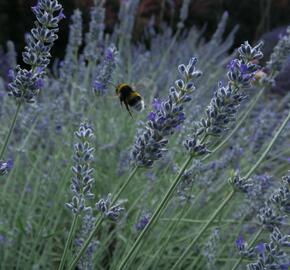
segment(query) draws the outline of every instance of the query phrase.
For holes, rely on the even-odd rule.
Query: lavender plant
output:
[[[58,26],[50,27],[50,20],[56,23],[63,17],[62,8],[54,11],[56,0],[42,0],[33,9],[38,21],[27,39],[28,43],[24,52],[26,69],[14,70],[15,55],[12,43],[0,55],[0,118],[4,127],[0,130],[2,138],[8,131],[6,122],[14,112],[14,102],[23,104],[37,99],[37,103],[31,104],[21,112],[8,148],[7,158],[0,157],[0,174],[5,174],[0,193],[0,269],[96,269],[177,269],[235,269],[247,265],[249,269],[288,267],[288,192],[284,185],[278,186],[278,179],[289,167],[289,97],[262,96],[284,68],[284,61],[289,54],[289,33],[282,37],[268,63],[262,70],[266,76],[258,83],[260,48],[245,43],[238,52],[229,53],[237,27],[228,34],[224,33],[230,13],[225,12],[213,36],[208,39],[203,38],[204,29],[182,27],[190,15],[190,1],[182,1],[176,32],[159,19],[158,15],[150,20],[145,39],[146,43],[133,41],[134,22],[147,21],[136,17],[144,7],[140,1],[120,1],[119,22],[111,33],[103,28],[108,22],[110,12],[103,1],[94,1],[89,17],[76,10],[72,15],[65,57],[52,63],[51,69],[47,65],[52,58],[49,53],[56,37]],[[115,94],[110,83],[119,81],[137,84],[147,106],[145,112],[135,113],[133,120],[120,108],[118,100],[110,97]],[[23,75],[26,83],[20,90],[11,91],[11,84]],[[161,1],[161,14],[168,7],[176,9],[174,1]],[[15,98],[5,97],[7,77],[12,79],[9,90]],[[72,144],[75,152],[73,174],[69,164]],[[75,125],[85,118],[94,128],[84,122],[74,136]],[[71,182],[70,200],[65,191]],[[60,206],[67,202],[69,212]],[[47,90],[38,96],[38,88]],[[235,241],[238,237],[236,245],[241,256],[237,256]],[[173,87],[172,79],[179,73]],[[98,149],[93,155],[92,148]],[[7,68],[12,69],[7,76]],[[87,17],[91,24],[86,25]]]
[[[236,263],[232,269],[236,269],[241,262],[243,258],[249,258],[252,260],[255,256],[258,260],[253,263],[247,264],[247,269],[277,269],[287,269],[289,266],[289,255],[284,248],[289,246],[289,235],[283,235],[279,228],[280,227],[286,224],[288,218],[290,198],[289,185],[289,176],[284,176],[282,179],[282,184],[270,195],[266,199],[263,206],[258,210],[257,217],[261,226],[258,232],[252,240],[250,244],[247,244],[244,239],[237,240],[237,246],[239,250],[240,258]],[[254,250],[253,244],[258,240],[264,229],[270,230],[270,243],[259,243]]]

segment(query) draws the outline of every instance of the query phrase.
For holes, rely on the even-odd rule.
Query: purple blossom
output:
[[[242,235],[240,235],[238,239],[236,241],[236,245],[238,249],[239,250],[243,250],[245,246],[245,241]]]
[[[185,121],[186,117],[183,111],[185,103],[189,102],[191,100],[189,95],[196,89],[193,85],[193,80],[201,75],[201,71],[197,70],[195,66],[197,62],[197,58],[191,58],[188,65],[179,65],[178,69],[182,78],[175,82],[176,87],[170,87],[168,98],[163,100],[155,98],[152,104],[153,110],[149,113],[147,122],[143,132],[136,137],[136,141],[131,153],[131,161],[136,165],[142,167],[150,167],[153,165],[154,161],[160,159],[167,150],[166,146],[168,142],[167,137],[176,132],[176,128],[180,126]],[[190,87],[186,86],[191,83]]]
[[[157,98],[154,98],[152,104],[153,109],[154,111],[158,111],[161,110],[162,103],[161,99]]]
[[[259,252],[257,253],[261,255],[264,254],[265,250],[265,244],[261,242],[262,243],[259,243],[256,247],[256,251]]]
[[[117,64],[117,60],[118,52],[115,46],[114,45],[110,45],[106,50],[103,62],[101,65],[100,70],[99,69],[95,79],[92,87],[94,92],[101,95],[105,94],[112,77],[112,76]]]
[[[58,15],[59,16],[57,16],[59,21],[66,18],[65,14],[63,13],[63,9],[61,9]]]
[[[96,79],[93,83],[93,88],[99,92],[103,93],[106,89],[106,85],[104,83],[97,80]]]
[[[136,230],[139,231],[143,230],[150,220],[151,216],[149,213],[143,213],[136,224],[135,225]]]
[[[12,82],[9,84],[10,96],[14,96],[19,103],[25,101],[28,103],[34,103],[34,97],[38,94],[40,89],[43,85],[42,79],[45,69],[48,65],[51,57],[50,53],[53,43],[57,40],[58,24],[63,17],[62,11],[62,7],[57,0],[52,1],[38,0],[37,5],[32,7],[32,10],[36,17],[35,27],[31,29],[30,33],[26,35],[26,45],[23,54],[22,52],[23,61],[30,66],[30,70],[23,69],[19,66],[16,67],[15,76],[12,77]],[[55,16],[55,12],[59,12],[59,16]]]
[[[157,116],[155,112],[150,112],[148,115],[148,120],[151,121],[155,121]]]
[[[12,159],[8,159],[6,162],[1,160],[0,161],[0,175],[4,175],[8,174],[8,172],[12,170],[13,166],[13,161]]]
[[[41,89],[43,88],[44,84],[44,79],[42,78],[37,78],[35,82],[35,84],[36,88]]]
[[[14,80],[15,76],[15,74],[14,69],[10,68],[7,73],[8,78],[10,81]]]

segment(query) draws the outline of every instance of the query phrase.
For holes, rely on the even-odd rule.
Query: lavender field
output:
[[[31,10],[31,19],[36,22],[23,38],[27,44],[18,57],[13,40],[1,45],[0,64],[0,262],[1,269],[48,269],[153,270],[157,269],[226,270],[247,269],[251,270],[290,269],[290,81],[290,25],[278,38],[270,52],[266,53],[267,39],[249,43],[246,38],[236,49],[232,48],[239,26],[226,31],[231,14],[225,11],[210,39],[204,38],[204,30],[197,27],[185,28],[185,21],[191,16],[189,9],[190,0],[183,0],[175,30],[163,22],[157,32],[153,17],[148,21],[142,41],[134,42],[132,36],[139,0],[121,1],[118,20],[111,34],[105,31],[105,1],[97,0],[91,10],[89,26],[84,28],[84,16],[79,9],[68,15],[61,0],[36,0]],[[60,27],[66,20],[69,24],[69,34],[64,57],[60,59],[53,53],[59,37],[63,34]]]

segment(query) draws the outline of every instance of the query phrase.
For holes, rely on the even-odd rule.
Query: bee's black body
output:
[[[141,96],[137,91],[133,90],[133,89],[130,85],[126,84],[119,84],[116,88],[116,94],[119,96],[121,104],[124,103],[130,115],[132,116],[129,106],[132,107],[138,111],[140,111],[144,109],[144,104],[143,100]]]

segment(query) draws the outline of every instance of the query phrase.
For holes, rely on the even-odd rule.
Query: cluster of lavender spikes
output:
[[[247,269],[250,270],[277,269],[288,270],[290,265],[289,254],[286,253],[286,248],[290,247],[290,235],[283,235],[281,231],[276,227],[275,227],[270,235],[270,243],[261,243],[256,246],[256,252],[258,256],[257,262],[253,263],[247,265]]]
[[[184,145],[191,155],[199,156],[208,152],[207,145],[206,146],[205,141],[209,136],[218,137],[228,129],[228,125],[236,120],[236,115],[241,103],[247,96],[241,91],[250,87],[256,72],[259,68],[259,66],[253,63],[262,58],[263,54],[260,50],[262,43],[259,43],[256,47],[251,47],[249,43],[245,42],[238,50],[239,55],[239,59],[232,60],[228,67],[229,69],[227,74],[228,82],[226,86],[219,83],[218,88],[214,94],[206,111],[206,117],[202,119],[197,125],[196,132],[184,141]]]
[[[62,7],[57,0],[39,0],[36,6],[32,7],[32,10],[36,17],[35,27],[31,30],[31,34],[28,34],[26,39],[27,45],[23,54],[23,61],[27,64],[31,66],[31,70],[23,69],[19,66],[16,67],[16,74],[12,74],[13,80],[9,85],[10,95],[15,97],[16,101],[20,103],[25,101],[28,103],[34,102],[34,97],[37,95],[44,84],[43,77],[45,69],[49,63],[51,55],[50,56],[50,51],[54,42],[58,37],[56,33],[58,32],[58,23],[64,16],[62,11]],[[56,12],[60,12],[55,17],[54,13]]]
[[[93,89],[94,93],[102,95],[106,94],[107,89],[113,73],[116,67],[116,66],[118,59],[118,52],[115,46],[114,45],[110,45],[105,51],[104,59],[103,62],[101,66],[101,70],[98,70],[98,74],[94,82],[93,83]]]
[[[91,141],[94,137],[93,131],[91,126],[86,123],[81,123],[79,129],[75,133],[75,135],[79,141],[79,142],[74,145],[74,152],[73,159],[75,164],[72,169],[74,175],[72,179],[71,190],[73,194],[72,202],[65,204],[75,214],[79,213],[83,211],[90,211],[91,208],[86,206],[86,200],[94,198],[94,196],[91,192],[92,186],[94,180],[92,177],[93,169],[89,166],[94,159],[93,153],[94,149],[91,145]]]
[[[263,207],[261,207],[257,216],[261,224],[271,229],[273,227],[284,223],[287,218],[287,216],[290,212],[290,192],[289,188],[290,182],[290,176],[284,176],[282,180],[282,184],[279,188],[274,191],[270,197],[265,203]]]
[[[135,143],[131,152],[131,160],[134,165],[141,167],[151,167],[155,161],[161,158],[164,152],[166,152],[166,146],[168,142],[166,137],[173,134],[176,130],[176,128],[184,122],[185,118],[185,113],[183,112],[184,104],[191,100],[190,94],[195,90],[195,86],[192,80],[202,75],[201,71],[196,69],[197,58],[192,58],[187,66],[183,64],[178,67],[179,72],[183,79],[178,79],[175,83],[177,87],[171,87],[170,90],[169,97],[163,101],[156,99],[153,102],[153,111],[149,113],[147,124],[141,134],[138,134]]]
[[[241,236],[236,242],[237,247],[241,256],[243,257],[250,258],[257,257],[257,262],[246,265],[249,270],[276,269],[287,269],[290,265],[289,256],[283,248],[290,246],[290,235],[283,235],[277,226],[284,224],[290,212],[290,192],[289,188],[290,182],[290,176],[284,176],[282,179],[282,183],[270,196],[263,207],[261,207],[257,215],[258,219],[263,227],[268,229],[271,231],[270,238],[270,243],[260,243],[255,247],[257,248],[249,247],[246,241]]]

